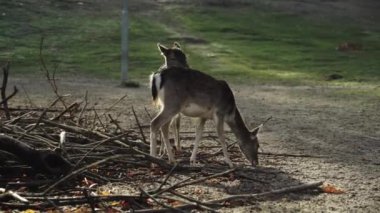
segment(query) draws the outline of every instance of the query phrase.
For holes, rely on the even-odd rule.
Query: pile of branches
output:
[[[203,182],[207,180],[232,174],[239,175],[237,169],[222,169],[204,173],[201,167],[190,167],[182,165],[170,165],[165,160],[149,156],[149,145],[144,135],[144,128],[132,107],[137,127],[129,129],[123,129],[107,108],[102,113],[88,107],[87,92],[82,102],[75,101],[67,104],[67,99],[59,93],[54,78],[47,72],[47,77],[57,98],[45,108],[13,109],[8,107],[8,102],[18,91],[16,86],[10,96],[5,95],[9,70],[9,64],[3,68],[3,83],[1,88],[0,159],[0,210],[18,209],[53,210],[65,211],[67,207],[84,208],[80,211],[90,211],[94,212],[98,210],[116,212],[122,211],[143,212],[183,211],[196,208],[213,212],[225,205],[227,201],[239,199],[255,198],[268,195],[314,188],[322,184],[321,182],[301,185],[262,193],[252,194],[233,195],[218,199],[204,201],[179,193],[181,188]],[[121,183],[135,187],[134,191],[128,194],[113,193],[100,190],[102,186],[110,183]],[[180,171],[184,173],[191,173],[189,177],[173,183],[168,181],[173,174]],[[144,182],[150,185],[144,187]]]
[[[95,203],[119,200],[146,200],[147,195],[132,196],[128,195],[98,196],[92,188],[78,187],[84,180],[98,185],[123,180],[131,168],[149,168],[153,164],[164,170],[168,170],[172,168],[166,161],[149,155],[149,147],[147,143],[137,116],[132,108],[137,124],[136,128],[124,130],[110,112],[110,108],[122,100],[125,95],[109,108],[100,113],[94,108],[88,108],[87,92],[82,102],[67,103],[66,97],[59,94],[54,77],[50,77],[47,71],[47,77],[57,98],[45,108],[27,108],[23,109],[9,108],[8,103],[11,98],[17,94],[18,90],[15,86],[13,93],[7,96],[6,91],[8,81],[9,63],[2,68],[3,74],[3,81],[1,89],[0,136],[0,205],[3,209],[12,208],[26,209],[31,208],[44,210],[51,207],[89,203],[95,209]],[[66,196],[63,198],[56,198],[60,194]],[[140,203],[137,208],[143,208]],[[23,192],[16,192],[21,188]],[[78,193],[83,195],[77,197]],[[136,205],[140,202],[134,201]]]

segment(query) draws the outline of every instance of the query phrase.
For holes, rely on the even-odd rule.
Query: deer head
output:
[[[255,167],[256,166],[259,164],[258,157],[259,142],[257,137],[259,130],[262,126],[262,125],[259,126],[249,132],[249,136],[247,138],[243,138],[242,141],[239,146],[241,151],[249,162]]]
[[[178,42],[174,42],[172,48],[168,48],[163,45],[162,46],[159,42],[157,45],[159,50],[163,56],[165,60],[165,65],[168,67],[189,67],[187,63],[186,55],[184,53],[181,49],[181,48]]]

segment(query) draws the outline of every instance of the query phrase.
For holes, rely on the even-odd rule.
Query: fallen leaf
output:
[[[198,188],[196,188],[195,190],[194,188],[194,193],[199,195],[202,194],[203,194],[203,190]]]
[[[164,174],[164,173],[161,168],[157,167],[151,169],[151,173],[154,175],[160,175]]]
[[[216,184],[220,182],[217,178],[213,178],[205,181],[207,182],[205,183],[210,184]]]
[[[21,212],[24,213],[35,213],[35,211],[31,209],[27,209],[27,210]]]
[[[107,196],[111,194],[110,191],[106,190],[102,190],[104,191],[99,191],[99,194],[103,196]]]
[[[154,204],[154,203],[153,199],[149,198],[147,198],[146,202],[149,206],[153,206]]]
[[[345,193],[345,191],[334,186],[335,185],[330,184],[326,184],[321,187],[323,192],[333,194],[340,194]]]
[[[83,206],[80,207],[76,209],[74,209],[76,210],[72,212],[76,213],[84,213],[91,212],[91,209],[87,207]]]
[[[130,209],[130,205],[128,201],[124,200],[122,201],[120,201],[120,203],[122,210],[125,210],[123,211]]]
[[[106,213],[118,213],[122,211],[115,209],[111,207],[107,207],[105,210]]]
[[[184,204],[180,201],[176,200],[168,199],[168,203],[170,203],[173,207],[177,207],[181,205],[182,205]]]

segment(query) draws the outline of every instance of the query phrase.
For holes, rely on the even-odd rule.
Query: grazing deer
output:
[[[168,137],[169,125],[174,116],[180,113],[187,116],[199,118],[196,130],[196,135],[195,142],[190,161],[192,165],[196,164],[196,156],[200,140],[202,136],[204,125],[207,119],[214,119],[217,132],[226,162],[230,167],[234,167],[230,159],[227,149],[224,133],[224,123],[227,123],[237,138],[240,149],[245,156],[254,167],[258,164],[258,151],[259,145],[257,136],[260,126],[250,131],[246,126],[236,105],[233,93],[228,85],[225,81],[218,80],[208,75],[196,70],[177,67],[169,67],[151,75],[151,87],[153,100],[161,106],[161,110],[155,118],[151,121],[150,134],[150,153],[153,157],[157,155],[156,135],[160,128],[163,134],[163,138],[168,154],[169,162],[174,164],[175,160],[171,149]]]
[[[158,48],[165,60],[164,64],[160,67],[158,72],[166,68],[175,67],[189,68],[189,65],[188,65],[186,56],[182,50],[181,47],[178,42],[174,42],[172,48],[168,48],[164,46],[159,43],[156,44]],[[180,118],[181,120],[180,114],[177,114],[172,120],[170,125],[172,129],[174,135],[176,150],[181,151],[179,132],[180,126]],[[160,153],[164,151],[163,143],[161,143]]]

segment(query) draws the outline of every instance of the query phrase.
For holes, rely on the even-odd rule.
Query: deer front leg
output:
[[[220,141],[220,145],[221,145],[225,160],[225,161],[229,166],[230,168],[234,168],[234,166],[229,156],[228,150],[227,149],[227,145],[225,141],[224,128],[224,123],[223,118],[217,117],[216,118],[216,123],[217,133]]]
[[[197,162],[196,161],[196,156],[198,151],[198,147],[203,133],[204,125],[206,121],[207,120],[203,118],[199,118],[196,130],[196,135],[195,139],[194,146],[191,157],[190,158],[190,165],[195,166]]]

